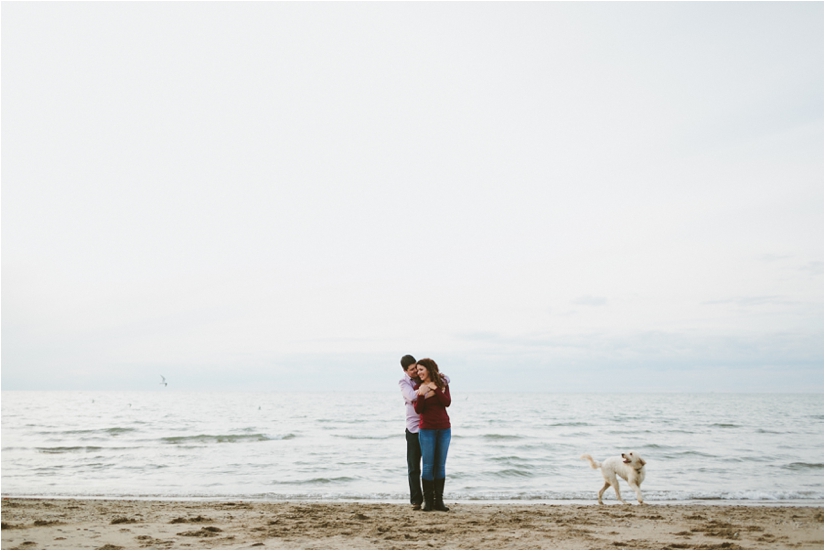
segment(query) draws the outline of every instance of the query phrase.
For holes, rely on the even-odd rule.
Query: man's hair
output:
[[[408,369],[410,365],[415,364],[416,362],[415,358],[411,355],[406,355],[401,358],[400,362],[403,370],[405,371]]]

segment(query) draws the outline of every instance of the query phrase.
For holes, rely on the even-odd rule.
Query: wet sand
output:
[[[692,505],[643,505],[449,504],[451,512],[413,512],[408,505],[377,503],[261,502],[230,502],[3,498],[2,503],[2,549],[823,549],[823,507]]]

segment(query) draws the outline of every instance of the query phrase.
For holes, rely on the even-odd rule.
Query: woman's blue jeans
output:
[[[442,479],[446,479],[445,465],[451,437],[451,429],[419,429],[419,440],[422,458],[422,479],[427,480]]]

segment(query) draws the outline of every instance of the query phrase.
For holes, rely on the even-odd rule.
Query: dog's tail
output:
[[[601,463],[597,461],[596,461],[588,454],[583,454],[580,459],[586,459],[590,464],[591,468],[595,469],[599,469],[601,467]]]

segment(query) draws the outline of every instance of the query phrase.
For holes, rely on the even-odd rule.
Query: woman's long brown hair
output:
[[[427,370],[431,381],[435,383],[438,388],[443,390],[446,385],[443,381],[440,374],[439,369],[435,361],[429,358],[425,358],[418,361],[416,364],[424,366]]]

